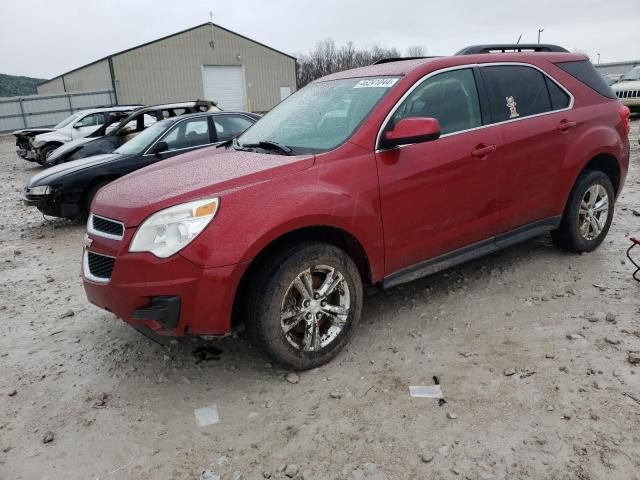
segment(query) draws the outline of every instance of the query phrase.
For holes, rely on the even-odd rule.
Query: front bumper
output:
[[[62,203],[57,199],[55,194],[41,195],[30,195],[26,194],[22,199],[25,206],[35,207],[45,215],[50,216],[72,219],[77,217],[81,212],[81,207],[79,203]]]
[[[631,109],[635,110],[639,108],[640,108],[640,97],[636,97],[632,98],[619,98],[620,102]]]
[[[36,150],[31,149],[27,149],[19,147],[16,148],[16,153],[19,157],[32,162],[36,162],[38,161],[38,157],[37,152],[34,151]]]
[[[128,243],[96,237],[91,239],[93,243],[89,248],[85,248],[82,273],[84,287],[88,300],[93,304],[114,314],[137,329],[148,328],[157,334],[179,336],[187,334],[212,335],[223,335],[231,332],[231,321],[235,292],[248,263],[205,269],[200,268],[178,254],[166,259],[159,259],[149,253],[122,253],[115,255],[114,247],[123,250]],[[97,279],[90,273],[87,258],[89,252],[100,255],[115,257],[109,279]]]

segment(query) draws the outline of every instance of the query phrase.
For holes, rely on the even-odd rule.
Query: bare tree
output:
[[[426,48],[422,46],[418,45],[414,45],[407,48],[406,52],[406,56],[409,57],[422,57],[426,55]]]
[[[366,66],[384,58],[402,56],[397,48],[387,48],[376,45],[368,48],[357,49],[351,41],[342,46],[338,47],[333,39],[326,39],[317,43],[315,48],[307,54],[298,55],[298,86],[301,87],[320,77],[333,73],[353,68]]]

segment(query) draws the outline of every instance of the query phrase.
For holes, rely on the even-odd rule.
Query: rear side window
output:
[[[545,77],[553,110],[558,110],[563,109],[568,107],[570,103],[570,98],[568,94],[557,85],[554,81],[547,77]]]
[[[588,60],[584,60],[582,61],[563,62],[555,64],[560,68],[586,85],[600,94],[608,98],[617,98],[611,87],[606,82],[602,76]]]
[[[545,76],[539,71],[530,67],[515,65],[502,65],[481,68],[486,81],[491,111],[492,123],[502,122],[508,120],[548,112],[553,110]]]

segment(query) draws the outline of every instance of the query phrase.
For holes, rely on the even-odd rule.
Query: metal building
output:
[[[608,74],[624,74],[630,71],[635,67],[640,65],[640,59],[635,61],[629,61],[608,63],[604,63],[596,64],[595,66],[601,74],[605,75]]]
[[[245,110],[259,112],[268,111],[296,89],[296,58],[212,23],[208,22],[197,26],[106,57],[41,83],[36,87],[40,94],[103,90],[114,90],[117,104],[153,104],[197,99],[214,100],[225,110]]]

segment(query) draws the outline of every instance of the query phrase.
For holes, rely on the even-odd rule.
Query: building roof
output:
[[[37,86],[44,84],[65,76],[69,74],[95,64],[110,59],[113,57],[165,40],[206,26],[212,26],[242,38],[257,45],[261,46],[292,59],[297,60],[294,56],[288,54],[264,44],[250,38],[211,22],[205,22],[205,23],[159,38],[124,50],[111,54],[84,65],[73,69],[38,83]]]

